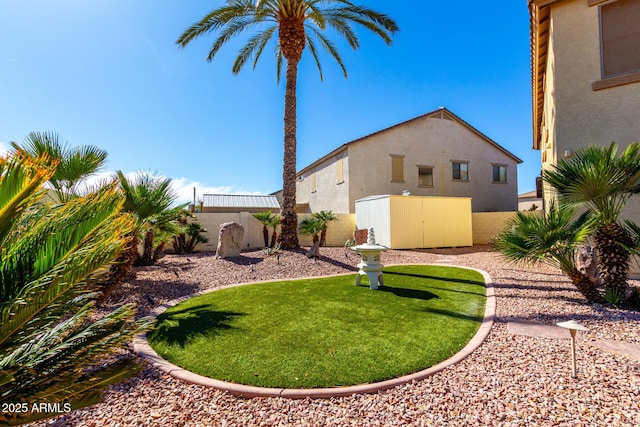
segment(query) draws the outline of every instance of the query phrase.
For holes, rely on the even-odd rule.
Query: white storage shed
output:
[[[379,195],[356,200],[355,205],[357,228],[374,228],[376,242],[392,249],[406,249],[473,246],[471,198],[457,197],[446,197]]]

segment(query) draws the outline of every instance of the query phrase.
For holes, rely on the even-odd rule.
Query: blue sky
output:
[[[93,144],[109,151],[105,175],[117,169],[128,173],[140,170],[153,171],[173,179],[183,201],[191,200],[194,185],[199,193],[268,193],[281,189],[284,80],[276,85],[274,56],[266,49],[255,71],[247,67],[236,77],[230,69],[245,36],[233,39],[210,64],[205,60],[212,37],[200,38],[181,50],[174,43],[183,30],[224,1],[130,0],[0,0],[0,150],[11,141],[22,142],[30,131],[54,131],[71,145]],[[337,36],[329,34],[338,46],[350,76],[346,79],[329,55],[322,55],[324,79],[321,83],[312,58],[306,53],[300,64],[298,80],[298,170],[346,142],[444,106],[525,161],[518,167],[519,193],[532,190],[540,167],[539,152],[531,149],[531,97],[528,12],[525,0],[509,1],[492,8],[474,0],[453,2],[360,0],[359,2],[393,17],[401,28],[390,48],[378,38],[358,28],[362,48],[353,52]]]

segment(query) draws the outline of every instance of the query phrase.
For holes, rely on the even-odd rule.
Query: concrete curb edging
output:
[[[304,389],[269,388],[244,385],[222,381],[202,376],[191,372],[169,362],[158,355],[151,347],[148,342],[145,334],[138,334],[133,341],[134,351],[141,357],[148,360],[155,367],[175,378],[189,383],[211,387],[229,392],[234,395],[247,398],[256,397],[280,397],[300,399],[305,398],[324,398],[344,396],[349,396],[354,394],[373,393],[411,382],[420,380],[432,375],[460,362],[476,350],[484,341],[489,334],[495,320],[496,299],[494,286],[490,275],[482,270],[445,264],[434,264],[438,266],[447,266],[467,269],[477,271],[483,275],[486,287],[486,303],[484,317],[480,327],[476,333],[463,349],[448,359],[422,371],[381,382],[342,387],[328,388]],[[253,282],[232,285],[197,293],[171,301],[158,307],[151,313],[151,317],[155,318],[170,307],[193,297],[222,289],[249,284],[262,283],[267,282]]]

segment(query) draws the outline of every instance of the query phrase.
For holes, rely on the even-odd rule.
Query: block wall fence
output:
[[[241,224],[246,228],[243,243],[243,249],[259,249],[264,247],[262,224],[248,212],[238,213],[198,213],[193,220],[204,226],[207,230],[205,236],[209,239],[208,243],[198,245],[197,251],[216,251],[219,226],[224,223],[234,221]],[[472,214],[473,244],[487,244],[491,238],[504,228],[506,222],[515,215],[515,212],[480,212]],[[356,227],[356,214],[335,214],[339,218],[329,224],[327,236],[327,246],[343,246],[346,241],[352,238],[352,234]],[[311,246],[312,240],[310,236],[299,235],[300,246]],[[306,218],[311,217],[311,214],[297,214],[300,222]],[[534,214],[542,215],[541,210]],[[269,236],[273,232],[269,227]],[[361,228],[367,226],[358,224]],[[278,226],[278,234],[280,230]]]

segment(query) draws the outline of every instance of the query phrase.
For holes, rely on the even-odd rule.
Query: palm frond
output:
[[[342,70],[345,78],[348,76],[346,68],[339,53],[336,48],[330,40],[323,34],[315,28],[310,28],[310,29],[320,43],[325,49],[334,59],[338,64]]]
[[[238,74],[247,61],[253,56],[254,59],[253,64],[253,68],[255,68],[264,48],[271,39],[277,28],[276,24],[264,30],[251,37],[247,43],[242,48],[232,67],[233,74]]]
[[[184,48],[194,39],[207,33],[213,32],[223,27],[229,22],[239,17],[248,16],[254,13],[254,6],[252,0],[236,0],[227,3],[227,5],[219,8],[212,11],[203,18],[186,29],[176,42],[180,47]]]

